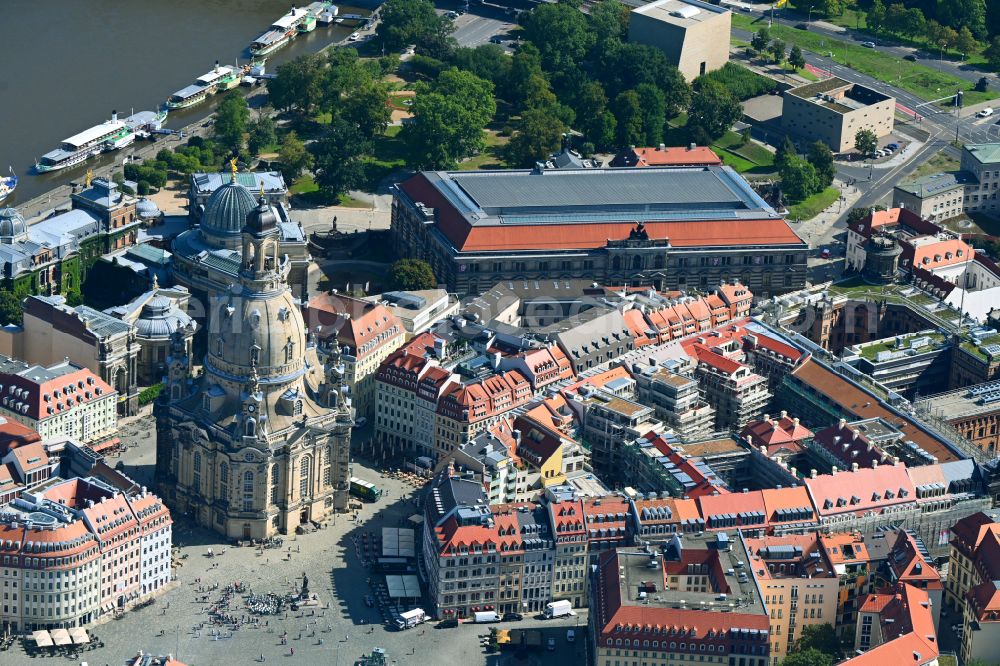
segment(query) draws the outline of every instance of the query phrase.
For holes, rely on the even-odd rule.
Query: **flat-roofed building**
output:
[[[695,0],[658,0],[630,11],[628,41],[656,47],[665,54],[669,63],[675,66],[688,81],[725,66],[729,59],[729,41],[732,14],[727,8]]]
[[[399,256],[423,259],[432,265],[438,280],[459,295],[476,294],[498,282],[585,279],[603,284],[651,285],[660,290],[707,289],[736,279],[759,298],[804,287],[807,246],[780,216],[752,190],[746,181],[728,167],[706,166],[681,168],[518,170],[466,172],[420,172],[395,187],[392,215],[392,243]]]
[[[989,382],[951,391],[926,396],[918,404],[938,415],[961,435],[978,446],[992,458],[996,456],[1000,450],[1000,382]]]
[[[642,657],[642,663],[662,665],[684,663],[696,654],[708,663],[750,666],[771,666],[771,639],[768,612],[759,588],[745,568],[750,557],[741,535],[737,533],[672,536],[661,548],[619,549],[602,553],[590,579],[590,652],[595,666],[610,666],[623,656]]]
[[[811,83],[785,91],[782,114],[782,127],[790,133],[812,141],[818,140],[824,142],[837,154],[853,149],[857,132],[863,129],[870,129],[879,137],[888,136],[893,130],[895,107],[894,98],[867,87],[834,77],[822,81]]]
[[[958,171],[930,174],[902,182],[893,187],[893,208],[903,208],[915,212],[922,218],[933,221],[941,221],[961,215],[964,211],[965,188],[976,183],[967,173]]]

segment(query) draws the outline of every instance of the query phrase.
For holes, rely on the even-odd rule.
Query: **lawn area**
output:
[[[711,148],[716,152],[726,165],[731,167],[739,173],[749,173],[758,174],[774,172],[773,164],[774,158],[773,154],[762,146],[752,141],[742,145],[743,140],[741,135],[730,130],[722,137],[712,144]],[[686,146],[689,142],[684,128],[687,121],[687,115],[682,113],[668,121],[668,131],[665,140],[666,144],[672,146]]]
[[[818,77],[808,70],[804,68],[796,69],[795,71],[797,75],[809,81],[817,81],[820,79]]]
[[[840,194],[837,188],[831,186],[820,192],[811,196],[799,203],[789,207],[789,213],[788,217],[792,219],[805,220],[811,219],[824,210],[837,200]]]
[[[487,147],[479,154],[459,163],[458,170],[498,169],[507,168],[502,158],[502,149],[508,141],[509,137],[502,137],[493,131],[487,130],[486,135],[486,141]]]
[[[957,656],[951,655],[939,655],[938,660],[939,666],[958,666]]]
[[[312,174],[304,174],[294,181],[289,190],[292,195],[300,197],[303,202],[313,205],[330,205],[334,204],[348,207],[365,208],[371,208],[370,204],[353,198],[344,194],[334,199],[320,191],[320,187],[314,180]]]
[[[798,44],[801,48],[820,54],[833,53],[836,62],[884,82],[897,86],[927,100],[939,98],[957,89],[965,90],[965,105],[971,105],[991,99],[994,93],[982,93],[974,91],[970,82],[916,63],[902,62],[875,49],[869,49],[851,42],[831,39],[823,35],[776,24],[770,28],[771,38],[782,39],[790,45]],[[766,26],[766,21],[757,21],[750,17],[734,14],[732,18],[733,27],[754,32]]]
[[[949,156],[942,152],[936,154],[917,168],[914,172],[912,178],[918,178],[927,175],[948,171],[958,170],[961,167],[959,161]]]
[[[409,149],[399,136],[402,126],[395,125],[387,128],[383,136],[375,139],[373,154],[366,164],[365,173],[365,182],[361,189],[368,191],[374,191],[380,181],[394,171],[405,168],[409,161]]]

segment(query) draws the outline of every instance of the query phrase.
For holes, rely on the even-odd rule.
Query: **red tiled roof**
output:
[[[907,439],[912,441],[942,462],[958,460],[957,456],[941,442],[933,436],[902,415],[891,411],[879,403],[878,399],[825,367],[810,357],[792,371],[791,376],[825,396],[853,418],[860,419],[880,417],[897,427]]]
[[[109,385],[87,368],[78,368],[47,380],[37,381],[32,378],[32,368],[28,368],[17,374],[0,374],[0,384],[21,389],[24,393],[20,397],[8,390],[4,396],[12,398],[6,408],[33,419],[38,420],[55,417],[68,412],[77,405],[104,399],[115,392]],[[25,406],[19,410],[18,405]]]
[[[721,165],[722,161],[714,151],[704,146],[689,147],[640,147],[629,149],[625,155],[619,156],[626,158],[611,166],[645,167],[650,166],[686,166]]]
[[[322,293],[310,299],[306,308],[305,317],[311,331],[317,326],[321,326],[319,336],[325,340],[335,337],[339,344],[350,348],[353,355],[366,355],[379,348],[398,342],[406,332],[398,317],[382,305],[338,294]]]
[[[820,516],[830,516],[849,512],[859,514],[871,511],[877,513],[889,507],[915,502],[916,496],[915,488],[906,472],[905,464],[897,465],[881,465],[877,469],[861,468],[856,471],[840,471],[836,474],[824,475],[804,479],[815,507]]]
[[[931,606],[927,592],[910,585],[903,584],[896,587],[897,592],[884,604],[879,600],[872,601],[869,606],[874,612],[877,608],[882,626],[883,643],[862,654],[841,662],[841,666],[882,666],[904,664],[919,666],[937,662],[939,651]],[[868,605],[867,599],[862,605]]]

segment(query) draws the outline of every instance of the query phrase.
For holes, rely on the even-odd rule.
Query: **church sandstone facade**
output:
[[[347,507],[350,473],[349,449],[352,417],[339,358],[334,356],[321,365],[288,285],[289,258],[280,254],[276,212],[264,200],[247,215],[242,234],[242,263],[237,284],[213,299],[210,310],[204,370],[198,378],[191,377],[191,360],[182,341],[178,340],[167,360],[168,382],[155,408],[157,423],[157,476],[163,494],[174,510],[232,539],[263,539],[278,533],[292,533],[300,525],[318,522]]]

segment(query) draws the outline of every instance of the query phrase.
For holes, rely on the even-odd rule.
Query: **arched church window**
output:
[[[253,472],[248,470],[244,473],[243,478],[243,493],[253,493],[253,486],[254,476]]]
[[[300,464],[300,486],[299,490],[300,496],[306,496],[309,494],[310,480],[311,456],[307,455],[302,457]]]
[[[280,469],[279,464],[273,464],[271,468],[271,490],[270,495],[272,504],[276,504],[279,500]]]

